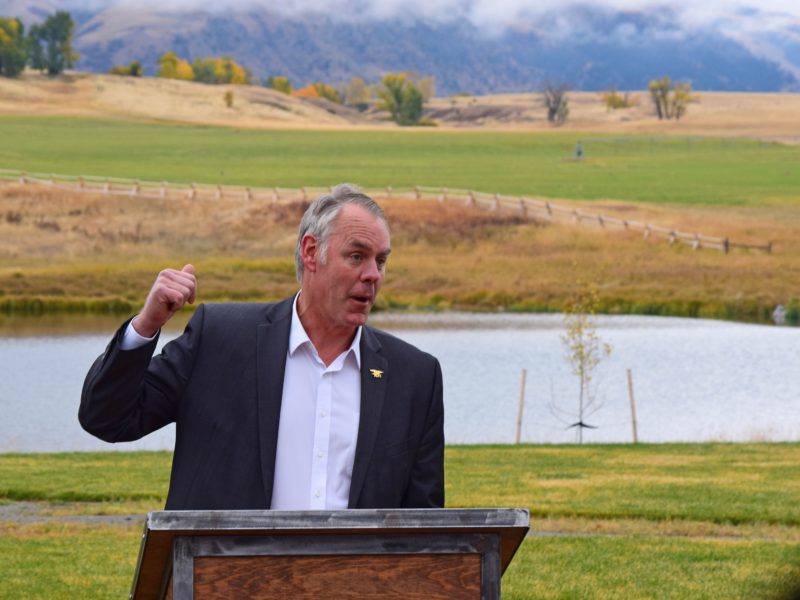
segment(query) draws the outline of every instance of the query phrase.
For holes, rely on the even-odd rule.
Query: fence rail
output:
[[[772,253],[772,241],[765,244],[750,244],[733,242],[727,237],[717,237],[688,232],[639,221],[622,219],[555,204],[548,201],[523,196],[515,197],[469,190],[423,186],[397,188],[371,188],[364,191],[376,196],[383,196],[387,198],[434,199],[441,203],[451,202],[488,210],[515,211],[523,216],[595,225],[604,228],[641,232],[643,238],[661,238],[673,243],[685,244],[696,250],[706,247],[727,253],[734,248]],[[259,187],[189,183],[159,182],[122,178],[35,173],[0,168],[0,181],[14,181],[21,184],[34,184],[72,191],[160,199],[176,198],[205,199],[239,198],[244,201],[266,200],[274,203],[301,200],[307,201],[330,190],[325,187],[303,187],[299,188]]]

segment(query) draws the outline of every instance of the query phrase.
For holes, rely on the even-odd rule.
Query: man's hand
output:
[[[196,280],[194,268],[191,264],[187,264],[180,271],[173,269],[166,269],[160,272],[148,295],[143,310],[133,319],[132,324],[136,332],[143,337],[151,337],[186,303],[194,303],[196,296]]]

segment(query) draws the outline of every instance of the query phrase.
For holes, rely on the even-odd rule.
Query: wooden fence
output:
[[[441,203],[452,202],[487,210],[514,211],[526,217],[573,222],[579,224],[589,224],[608,229],[640,232],[643,238],[659,238],[667,240],[670,244],[679,243],[690,246],[695,250],[707,248],[728,252],[734,248],[772,253],[772,244],[746,244],[733,242],[727,237],[717,237],[687,232],[640,221],[621,219],[528,197],[514,197],[468,190],[422,186],[405,188],[371,188],[364,191],[376,197],[418,199],[435,199]],[[0,181],[12,181],[22,184],[43,185],[68,191],[163,199],[178,198],[217,200],[224,198],[238,198],[244,201],[269,201],[274,203],[300,200],[307,201],[328,192],[331,188],[317,187],[285,188],[275,187],[271,188],[191,183],[187,184],[106,177],[29,173],[16,170],[0,169]]]

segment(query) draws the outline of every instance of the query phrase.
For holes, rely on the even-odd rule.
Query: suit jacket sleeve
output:
[[[160,355],[152,357],[157,339],[135,350],[121,350],[119,344],[127,322],[117,332],[105,351],[90,368],[84,383],[79,411],[79,422],[86,431],[105,441],[116,442],[136,440],[176,420],[180,396],[194,366],[194,352],[198,344],[204,313],[202,304],[191,319],[182,336],[166,345]]]
[[[434,382],[431,392],[430,402],[424,430],[418,446],[412,469],[408,487],[403,502],[403,507],[410,508],[443,508],[445,499],[444,480],[444,415],[442,377],[439,361],[435,360]]]

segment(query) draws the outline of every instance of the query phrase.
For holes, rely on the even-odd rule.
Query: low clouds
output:
[[[197,10],[220,12],[266,10],[287,16],[320,14],[337,20],[354,21],[397,19],[420,19],[436,22],[447,22],[464,19],[478,25],[494,29],[535,23],[543,17],[549,17],[566,12],[573,15],[579,14],[581,7],[595,13],[602,11],[664,13],[677,20],[682,26],[699,27],[718,25],[730,28],[754,31],[768,31],[791,27],[800,28],[800,3],[796,0],[707,0],[702,3],[655,0],[587,0],[583,2],[566,0],[40,0],[44,5],[95,11],[113,7],[140,10],[176,11]],[[15,0],[0,0],[0,7],[9,2],[13,4]]]

